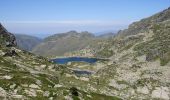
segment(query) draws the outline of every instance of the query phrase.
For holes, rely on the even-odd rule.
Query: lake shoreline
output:
[[[57,58],[56,58],[49,60],[57,64],[67,64],[69,62],[85,62],[91,64],[96,63],[98,61],[109,61],[109,59],[98,58],[92,57],[62,57],[64,58],[61,57]]]
[[[93,58],[91,59],[95,58],[93,59],[105,60],[106,60],[106,61],[111,59],[107,58],[95,57],[83,56],[58,56],[54,58],[50,58],[50,60],[56,59],[59,58],[70,58],[74,57],[81,58]]]

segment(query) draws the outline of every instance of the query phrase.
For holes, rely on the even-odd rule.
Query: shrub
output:
[[[72,87],[71,89],[70,87],[70,91],[72,95],[73,96],[79,96],[78,91],[78,89],[74,87]]]

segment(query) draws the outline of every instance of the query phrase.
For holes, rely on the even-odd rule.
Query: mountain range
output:
[[[117,33],[106,33],[96,36],[92,33],[86,32],[79,32],[81,33],[74,31],[68,31],[70,32],[62,33],[58,33],[51,36],[49,36],[43,39],[38,38],[33,36],[21,34],[15,34],[16,40],[19,47],[21,49],[29,51],[39,55],[51,57],[67,55],[70,52],[76,51],[91,45],[95,46],[96,44],[97,43],[103,40],[105,40],[109,38],[111,38]],[[54,55],[56,56],[53,56]]]
[[[34,48],[33,48],[32,52],[39,55],[50,57],[62,56],[69,52],[76,51],[76,50],[80,50],[91,44],[95,44],[96,42],[102,40],[97,38],[91,33],[87,32],[83,32],[79,33],[75,31],[70,31],[70,32],[58,34],[53,35],[46,38],[45,38],[43,42],[38,45]]]

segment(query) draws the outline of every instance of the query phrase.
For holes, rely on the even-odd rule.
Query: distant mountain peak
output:
[[[66,32],[68,34],[72,34],[79,33],[77,31],[73,30]]]

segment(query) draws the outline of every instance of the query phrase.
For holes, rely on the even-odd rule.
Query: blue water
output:
[[[58,58],[50,60],[57,64],[67,64],[69,62],[86,62],[92,64],[98,61],[100,59],[94,58],[80,57],[70,57],[66,58]]]

